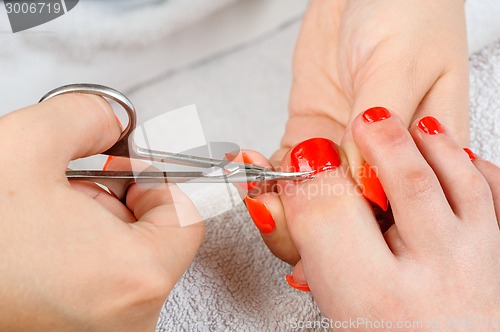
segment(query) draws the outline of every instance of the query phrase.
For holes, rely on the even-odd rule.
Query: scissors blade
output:
[[[279,172],[271,171],[265,168],[253,165],[230,163],[230,165],[237,168],[226,170],[228,173],[219,171],[208,174],[200,171],[146,171],[142,172],[126,171],[109,171],[87,170],[66,171],[67,180],[75,180],[92,181],[104,184],[102,180],[108,180],[112,179],[140,183],[160,183],[164,182],[175,183],[185,183],[189,182],[196,183],[232,183],[257,182],[273,180],[303,180],[310,177],[311,172]]]
[[[127,181],[138,183],[183,183],[187,182],[206,183],[229,182],[216,178],[207,177],[205,173],[197,171],[188,172],[176,171],[169,172],[159,171],[146,171],[142,172],[124,171],[117,171],[79,170],[75,171],[66,171],[67,180],[73,180],[92,181],[104,184],[103,182],[107,180],[118,180]]]

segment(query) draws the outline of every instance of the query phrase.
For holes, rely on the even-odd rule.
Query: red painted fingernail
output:
[[[118,124],[122,131],[123,131],[124,128],[120,120],[116,115],[115,113],[115,117]]]
[[[104,171],[106,171],[108,168],[112,160],[116,158],[115,156],[108,156],[108,157],[102,169]]]
[[[243,182],[234,184],[241,188],[246,190],[250,190],[259,184],[257,183],[259,182],[251,182],[245,183],[247,182]],[[237,153],[229,152],[231,153],[225,153],[225,159],[229,161],[233,161],[237,160],[237,159],[240,154],[239,152]],[[248,164],[253,164],[253,160],[249,157],[247,153],[243,152],[241,152],[243,163]],[[227,175],[230,172],[226,170]]]
[[[418,123],[418,127],[425,133],[430,135],[434,135],[442,133],[444,133],[444,129],[439,121],[435,118],[431,116],[429,116],[422,118]]]
[[[468,148],[464,148],[463,150],[467,153],[471,161],[477,160],[475,159],[477,158],[476,154],[475,154]]]
[[[289,285],[293,288],[298,290],[306,292],[310,292],[310,289],[308,285],[307,284],[297,283],[293,277],[292,275],[286,275],[286,280]]]
[[[305,172],[310,171],[315,171],[315,173],[331,170],[340,166],[341,162],[338,149],[333,141],[323,138],[314,138],[305,141],[297,145],[291,152],[291,165],[295,171]]]
[[[387,211],[388,207],[388,200],[385,192],[375,171],[367,162],[363,166],[362,172],[360,176],[360,182],[362,186],[363,194],[365,198],[378,205],[383,211]]]
[[[234,152],[227,152],[229,153],[225,153],[225,159],[228,161],[232,161],[236,159],[238,157],[239,153],[238,151],[238,153]]]
[[[246,183],[238,183],[238,185],[244,189],[250,190],[259,184],[257,183],[259,182],[250,182]],[[249,157],[247,153],[243,152],[242,151],[243,162],[246,164],[253,164],[253,162],[251,158]]]
[[[267,234],[271,233],[276,229],[276,225],[274,220],[271,214],[265,204],[261,202],[256,199],[251,198],[247,196],[245,200],[249,213],[258,229],[263,233]]]
[[[391,114],[386,108],[382,107],[374,107],[365,111],[362,115],[363,121],[366,123],[371,123],[380,121],[391,117]]]

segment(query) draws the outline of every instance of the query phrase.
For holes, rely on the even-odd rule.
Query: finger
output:
[[[443,42],[437,39],[435,45],[439,45],[434,52],[440,52],[446,56],[435,57],[430,62],[427,55],[433,53],[426,49],[415,49],[415,44],[419,42],[408,38],[408,44],[401,43],[401,39],[385,40],[380,41],[370,40],[365,44],[381,46],[368,53],[361,62],[361,67],[356,69],[355,83],[351,89],[353,98],[353,111],[350,124],[358,114],[369,108],[377,106],[384,106],[400,117],[404,125],[408,127],[417,118],[432,115],[439,118],[449,129],[451,134],[464,146],[468,146],[469,134],[468,101],[469,85],[468,60],[466,38],[465,19],[446,23],[446,20],[440,20],[443,30],[455,25],[454,33],[456,37],[446,41],[447,45],[443,46]],[[342,145],[345,150],[351,165],[359,168],[363,163],[360,153],[351,136],[347,135],[343,140]],[[464,17],[463,6],[454,6],[449,10],[457,12],[453,17]],[[446,47],[445,51],[438,51],[440,47]],[[419,57],[419,52],[427,53]],[[405,52],[409,52],[409,56],[405,57]],[[342,59],[349,63],[351,59]],[[344,66],[343,70],[349,70]]]
[[[295,264],[300,258],[297,250],[291,238],[289,233],[281,200],[277,192],[277,185],[274,180],[273,185],[258,185],[254,184],[253,187],[245,198],[245,202],[250,215],[256,226],[260,232],[263,240],[273,254],[282,260],[291,264]],[[247,151],[242,152],[241,157],[245,163],[257,165],[272,169],[270,162],[258,152],[245,150]]]
[[[352,130],[353,136],[364,158],[371,165],[378,171],[378,176],[389,199],[399,233],[409,249],[432,248],[439,243],[456,225],[450,222],[453,212],[447,201],[436,175],[420,153],[410,134],[397,115],[392,114],[387,110],[378,108],[368,110],[353,121]]]
[[[72,188],[79,191],[83,193],[94,200],[104,207],[109,211],[122,220],[128,223],[136,222],[136,220],[132,213],[113,195],[108,192],[96,184],[91,182],[81,181],[70,181]]]
[[[405,257],[411,257],[410,253],[409,253],[403,240],[401,237],[397,228],[397,225],[393,224],[384,234],[385,241],[394,255],[400,257],[404,256]]]
[[[69,161],[78,158],[100,153],[113,145],[119,137],[121,130],[111,107],[104,99],[93,95],[67,94],[50,99],[41,103],[10,114],[1,119],[5,129],[0,133],[0,137],[13,143],[8,146],[18,154],[22,151],[25,162],[27,168],[36,165],[30,174],[37,172],[43,173],[43,178],[47,178],[57,174],[58,178],[63,176]]]
[[[332,294],[337,294],[338,289],[348,288],[355,278],[365,276],[367,270],[377,271],[393,261],[391,253],[384,240],[369,203],[364,199],[350,176],[345,159],[332,141],[326,139],[316,138],[301,143],[292,149],[284,162],[285,169],[299,171],[313,170],[317,172],[314,178],[301,182],[280,182],[282,187],[281,196],[289,229],[301,257],[310,287],[314,291],[315,285],[335,285],[335,289],[331,289]]]
[[[350,171],[354,179],[361,189],[364,197],[384,211],[387,211],[389,202],[386,194],[377,176],[376,172],[363,158],[354,140],[352,133],[351,126],[349,125],[342,138],[341,147],[345,149]]]
[[[470,137],[469,106],[469,87],[468,58],[464,55],[462,64],[458,65],[437,80],[420,104],[411,120],[410,124],[421,118],[428,116],[432,116],[438,119],[447,129],[448,134],[455,139],[460,146],[468,146]]]
[[[159,257],[162,263],[163,273],[169,291],[173,288],[175,284],[189,266],[202,242],[204,235],[204,225],[200,216],[194,205],[184,193],[175,184],[159,183],[154,185],[134,184],[129,187],[126,198],[126,205],[138,221],[130,225],[138,232],[138,235],[142,237],[153,247],[155,255]],[[122,158],[117,158],[108,164],[108,169],[115,167],[122,170],[127,161]],[[136,172],[149,166],[142,162],[133,161],[132,166]],[[117,166],[118,162],[123,164]]]
[[[302,114],[298,111],[291,112],[290,118],[288,120],[283,138],[281,144],[282,148],[285,148],[287,152],[292,147],[308,139],[316,137],[324,137],[334,141],[340,141],[341,137],[345,130],[345,126],[343,125],[330,115],[324,115],[311,109],[306,110],[310,113]]]
[[[450,16],[445,18],[436,16],[434,12],[427,12],[420,18],[431,19],[440,32],[453,30],[454,38],[443,40],[443,33],[427,34],[422,39],[400,38],[405,35],[415,35],[415,24],[409,24],[401,17],[389,22],[387,28],[401,28],[388,38],[386,33],[378,33],[366,35],[362,29],[354,31],[354,35],[344,35],[343,38],[354,38],[365,43],[365,47],[342,53],[341,63],[353,64],[352,57],[358,57],[354,63],[357,67],[341,66],[339,70],[348,77],[353,76],[353,84],[346,87],[353,97],[353,111],[351,121],[366,109],[376,106],[384,106],[400,117],[404,125],[409,127],[416,111],[420,109],[428,115],[441,116],[444,124],[448,126],[448,119],[453,123],[459,118],[458,114],[467,116],[468,106],[468,56],[464,5],[457,4],[456,6],[447,6]],[[433,41],[434,49],[414,47]]]
[[[249,150],[243,150],[236,153],[226,153],[225,156],[226,160],[237,163],[251,164],[264,167],[273,171],[273,167],[267,159],[261,154],[255,151]],[[264,192],[272,192],[275,185],[277,181],[258,181],[256,182],[245,182],[235,183],[235,187],[237,188],[240,195],[243,199],[248,195],[256,196]]]
[[[474,164],[478,169],[484,177],[488,183],[490,189],[492,193],[496,213],[496,217],[499,227],[500,225],[500,168],[492,163],[475,155],[476,154],[471,154]]]
[[[297,250],[290,236],[288,229],[282,204],[280,199],[277,193],[265,193],[253,198],[247,196],[245,200],[250,216],[259,230],[263,240],[273,254],[280,259],[290,264],[295,264],[300,258]]]
[[[432,168],[438,179],[449,203],[456,215],[463,220],[478,223],[483,223],[494,219],[490,214],[493,210],[493,202],[491,198],[491,192],[487,182],[470,160],[469,156],[464,151],[462,147],[458,145],[447,129],[434,117],[427,116],[418,120],[411,126],[410,131],[418,148],[427,162]]]

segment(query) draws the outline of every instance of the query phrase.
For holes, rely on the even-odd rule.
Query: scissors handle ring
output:
[[[136,128],[136,113],[135,108],[131,101],[122,93],[116,90],[106,86],[94,84],[80,83],[78,84],[72,84],[59,87],[49,92],[41,98],[39,102],[42,102],[54,97],[65,94],[72,93],[92,94],[110,99],[118,103],[126,112],[128,116],[128,125],[122,132],[118,140],[111,148],[101,154],[117,156],[130,157],[129,145],[128,144],[130,134]]]

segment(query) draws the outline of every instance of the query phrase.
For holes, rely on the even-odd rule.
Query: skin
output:
[[[180,221],[197,221],[199,217],[191,203],[174,186],[146,188],[137,186],[129,188],[125,206],[98,187],[85,183],[68,183],[64,173],[69,160],[107,150],[121,133],[111,109],[100,97],[72,95],[58,97],[0,118],[0,140],[6,156],[17,155],[17,160],[0,159],[4,176],[0,192],[2,199],[0,245],[1,298],[0,329],[11,331],[107,331],[111,330],[136,331],[153,330],[162,303],[193,258],[203,237],[203,223],[179,228]],[[360,194],[349,194],[356,184],[349,174],[346,156],[341,154],[342,164],[335,170],[321,173],[310,181],[279,183],[289,189],[281,194],[286,219],[287,231],[301,256],[300,267],[322,311],[329,317],[338,320],[360,317],[376,320],[422,320],[455,317],[498,317],[500,288],[500,239],[499,234],[500,200],[500,169],[480,158],[472,162],[449,133],[430,136],[421,132],[414,123],[408,131],[397,115],[383,121],[367,125],[358,117],[353,123],[353,136],[365,159],[379,170],[379,177],[393,206],[395,225],[382,237],[370,205]],[[350,190],[303,195],[318,185],[339,186]],[[127,169],[123,159],[111,162],[109,169]],[[285,170],[290,166],[288,154],[281,165]]]
[[[304,207],[304,201],[310,199],[293,193],[279,196],[271,190],[255,197],[266,202],[276,221],[277,231],[262,236],[275,255],[296,265],[293,277],[306,279],[320,307],[329,318],[341,319],[356,316],[393,319],[435,318],[436,311],[444,316],[498,317],[499,267],[498,219],[500,202],[499,168],[479,158],[473,165],[459,147],[468,144],[467,93],[467,54],[462,1],[449,0],[437,1],[313,1],[306,16],[296,50],[289,120],[281,148],[272,160],[284,160],[282,167],[290,165],[285,151],[308,137],[328,137],[343,144],[342,169],[359,166],[365,160],[379,169],[379,176],[393,205],[396,224],[382,237],[369,204],[360,195],[317,196]],[[29,330],[36,326],[38,331],[98,330],[153,330],[162,303],[193,258],[203,238],[202,224],[179,228],[178,214],[191,220],[200,219],[191,203],[173,186],[154,188],[130,187],[125,206],[98,187],[82,183],[69,184],[64,175],[69,160],[105,151],[116,141],[120,132],[109,105],[93,96],[61,96],[0,119],[0,141],[5,155],[0,161],[3,174],[0,245],[0,297],[0,330]],[[356,116],[365,109],[376,105],[387,107],[397,115],[383,123],[385,130],[375,130],[380,123],[367,128]],[[438,117],[449,133],[431,138],[420,134],[411,121],[428,114]],[[314,186],[319,181],[354,188],[357,179],[322,175],[297,186]],[[262,156],[250,153],[254,163],[272,167]],[[128,167],[119,159],[108,169],[123,169]]]
[[[353,122],[353,136],[364,158],[378,169],[378,175],[392,204],[395,224],[382,236],[370,206],[361,195],[324,191],[310,197],[302,193],[319,186],[339,186],[346,189],[356,184],[350,176],[339,176],[339,170],[321,173],[314,179],[300,183],[282,183],[293,188],[280,197],[284,206],[288,229],[301,257],[301,267],[316,301],[325,315],[336,320],[347,320],[351,317],[364,317],[374,320],[418,320],[424,323],[451,318],[479,318],[498,319],[500,312],[500,281],[498,277],[500,270],[500,168],[478,157],[473,163],[449,132],[437,135],[424,134],[415,123],[408,129],[398,116],[394,115],[388,119],[370,124],[364,123],[359,116]],[[492,330],[494,326],[476,325],[475,329],[483,331]],[[282,163],[285,168],[291,163],[287,155]],[[344,157],[341,169],[347,170],[348,165]],[[432,330],[432,326],[424,326],[424,330]],[[438,325],[446,331],[445,325]]]
[[[2,228],[0,235],[0,330],[5,331],[81,331],[153,331],[162,305],[171,290],[189,265],[202,241],[204,233],[203,222],[181,228],[180,222],[194,222],[202,220],[191,202],[174,186],[165,184],[147,188],[134,185],[129,188],[125,205],[96,185],[85,183],[69,183],[64,174],[70,160],[99,153],[112,146],[119,136],[121,130],[108,103],[96,96],[66,95],[12,113],[0,119],[0,142],[3,153],[0,162],[2,174],[0,221]],[[131,165],[119,159],[113,161],[108,169],[126,169]]]
[[[351,126],[357,115],[369,108],[376,106],[383,106],[399,116],[407,129],[415,119],[428,115],[436,117],[447,127],[450,134],[465,148],[469,143],[468,86],[469,81],[467,44],[463,0],[410,0],[406,1],[378,0],[313,0],[305,16],[296,47],[293,65],[293,82],[290,100],[288,121],[280,149],[270,158],[271,163],[257,153],[249,152],[249,157],[258,165],[279,168],[282,159],[290,148],[309,138],[324,137],[341,144],[356,183],[360,168],[365,161],[354,139]],[[263,234],[263,239],[273,253],[279,258],[295,266],[301,258],[289,234],[282,202],[274,192],[265,189],[249,193],[254,198],[265,203],[272,213],[277,224],[277,231],[272,234]]]
[[[280,196],[267,185],[248,192],[252,197],[265,203],[276,222],[276,230],[270,234],[262,234],[265,243],[276,256],[294,265],[293,275],[297,284],[308,283],[318,304],[327,317],[338,320],[360,317],[395,321],[417,319],[422,321],[449,318],[498,317],[500,288],[497,276],[500,271],[499,255],[500,171],[496,166],[480,158],[471,163],[461,148],[468,145],[468,68],[463,1],[317,1],[312,2],[303,24],[294,59],[294,78],[290,104],[290,116],[281,147],[269,161],[256,152],[247,151],[247,155],[257,165],[287,169],[290,164],[288,151],[298,143],[312,137],[325,137],[341,143],[344,175],[351,173],[354,177],[323,173],[313,180],[300,184],[302,191],[293,189],[294,184],[280,183],[279,188],[292,188],[289,193]],[[321,185],[356,187],[355,169],[365,161],[375,167],[393,208],[395,225],[382,235],[370,206],[362,196],[349,194],[305,196],[298,194]],[[373,106],[385,106],[395,115],[391,119],[369,127],[358,118],[360,113]],[[422,134],[415,124],[418,119],[430,114],[444,123],[447,133],[434,137]],[[481,330],[487,330],[488,326],[477,326]]]

